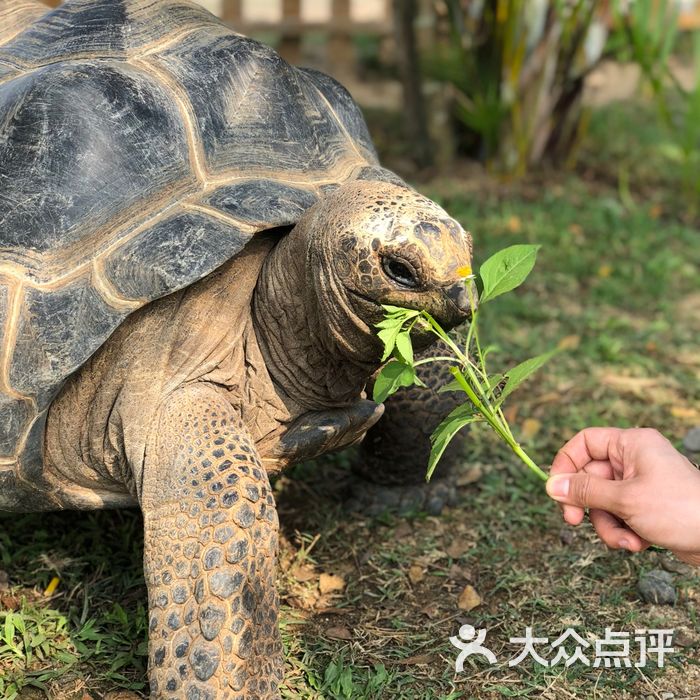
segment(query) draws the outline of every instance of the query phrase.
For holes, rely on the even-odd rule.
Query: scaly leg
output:
[[[200,384],[177,391],[163,406],[148,448],[140,496],[145,524],[144,564],[149,596],[149,677],[152,699],[181,698],[188,700],[268,700],[280,697],[278,688],[283,676],[283,657],[277,622],[276,566],[278,542],[278,522],[273,496],[254,444],[230,405],[212,388]]]

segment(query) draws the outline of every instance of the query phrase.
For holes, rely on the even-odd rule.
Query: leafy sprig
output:
[[[502,410],[506,398],[556,353],[556,349],[525,361],[500,374],[489,374],[486,363],[490,348],[483,349],[479,338],[477,301],[474,295],[472,281],[475,277],[468,268],[465,272],[465,282],[472,310],[472,318],[465,337],[461,340],[447,333],[427,311],[384,305],[385,317],[378,325],[378,335],[384,344],[383,361],[389,360],[379,374],[374,384],[373,397],[379,404],[400,388],[414,385],[425,386],[416,374],[416,368],[423,364],[438,362],[450,364],[449,370],[455,379],[437,391],[462,391],[468,399],[448,414],[431,435],[431,451],[425,480],[430,479],[440,459],[453,437],[465,426],[477,422],[486,422],[522,461],[541,479],[546,480],[548,476],[525,452],[515,438]],[[480,272],[481,290],[479,307],[495,298],[516,288],[526,279],[534,266],[539,245],[515,245],[498,252],[482,264]],[[449,349],[450,355],[428,357],[415,361],[410,333],[417,324],[440,339]]]

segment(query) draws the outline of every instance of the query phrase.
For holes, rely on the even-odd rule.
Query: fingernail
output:
[[[619,540],[618,545],[621,548],[625,549],[629,549],[630,545],[629,539],[623,538]]]
[[[546,485],[547,494],[554,498],[563,498],[567,496],[569,491],[570,481],[568,477],[551,477]]]

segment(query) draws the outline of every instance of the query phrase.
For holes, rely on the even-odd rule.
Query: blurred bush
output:
[[[668,0],[626,3],[619,0],[614,7],[616,30],[611,38],[611,49],[617,58],[634,62],[640,67],[643,79],[651,91],[667,140],[661,146],[662,154],[678,168],[684,196],[691,218],[700,214],[700,32],[696,30],[690,36],[691,85],[684,85],[673,70],[671,59],[677,53],[680,37],[678,29],[678,3]]]
[[[449,41],[437,42],[435,51],[425,58],[426,76],[451,84],[454,92],[454,113],[459,126],[459,140],[463,151],[502,173],[518,176],[546,158],[561,164],[570,158],[585,127],[586,117],[582,102],[584,78],[600,61],[609,29],[603,13],[608,4],[605,0],[438,0],[435,10],[444,17]]]

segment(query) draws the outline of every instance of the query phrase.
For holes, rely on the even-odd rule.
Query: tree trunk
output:
[[[419,167],[426,167],[432,164],[432,151],[427,127],[425,103],[422,90],[419,59],[414,22],[417,8],[416,0],[393,0],[393,11],[398,63],[403,90],[404,116],[407,134],[411,147],[411,155]]]

